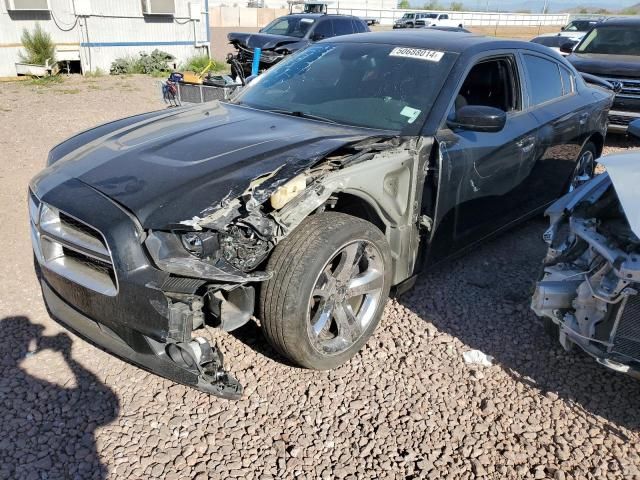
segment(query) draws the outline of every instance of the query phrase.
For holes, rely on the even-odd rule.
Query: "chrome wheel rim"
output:
[[[312,346],[318,352],[324,355],[337,355],[347,350],[361,338],[373,320],[382,298],[384,283],[384,265],[381,253],[373,244],[365,240],[357,240],[344,245],[339,249],[324,266],[317,278],[310,296],[307,320],[307,329]]]
[[[592,151],[585,151],[578,160],[569,189],[569,193],[573,191],[581,185],[593,178],[595,171],[595,158]]]

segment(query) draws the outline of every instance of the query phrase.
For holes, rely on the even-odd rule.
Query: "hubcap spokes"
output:
[[[324,354],[337,354],[347,349],[360,338],[373,319],[381,298],[384,281],[384,271],[381,256],[377,249],[367,241],[356,241],[342,247],[325,266],[317,279],[310,299],[308,329],[311,342],[316,350]]]

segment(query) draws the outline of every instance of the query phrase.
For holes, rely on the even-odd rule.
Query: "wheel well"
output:
[[[335,203],[331,205],[330,210],[347,214],[363,219],[373,224],[377,227],[384,233],[386,232],[386,226],[384,222],[373,207],[365,200],[357,196],[346,193],[339,193],[334,197]]]
[[[601,156],[603,152],[604,144],[604,137],[599,133],[595,133],[587,140],[590,141],[595,145],[596,149],[596,156],[597,158]]]

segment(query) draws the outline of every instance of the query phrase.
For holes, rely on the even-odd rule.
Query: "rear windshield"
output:
[[[540,44],[549,47],[560,47],[561,45],[570,41],[566,37],[556,36],[548,36],[546,37],[540,37],[534,38],[531,42]]]
[[[276,35],[280,35],[300,38],[304,37],[316,20],[311,17],[281,17],[276,19],[263,28],[260,32]]]
[[[327,121],[356,126],[397,131],[408,134],[416,134],[429,112],[457,57],[454,53],[423,49],[400,47],[396,45],[360,43],[326,43],[322,42],[311,46],[287,58],[260,76],[241,92],[233,102],[264,110],[282,110],[304,116],[321,117]]]
[[[640,55],[640,28],[629,26],[600,26],[593,29],[583,40],[578,46],[576,50],[577,53],[586,53],[616,55]]]

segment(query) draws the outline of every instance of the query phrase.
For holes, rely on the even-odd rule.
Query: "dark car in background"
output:
[[[629,123],[640,116],[640,18],[619,18],[605,21],[594,27],[574,49],[567,47],[566,52],[570,54],[566,59],[573,64],[578,71],[593,75],[609,82],[615,86],[618,91],[609,116],[609,130],[613,132],[626,132]]]
[[[320,14],[292,14],[277,18],[263,28],[257,33],[247,33],[233,32],[228,34],[228,40],[235,48],[238,54],[229,56],[227,60],[232,65],[232,76],[243,79],[251,74],[254,52],[255,48],[261,48],[259,72],[266,70],[281,60],[286,56],[299,50],[314,42],[331,37],[360,33],[369,32],[369,28],[364,20],[358,17],[345,15]]]
[[[29,208],[34,256],[45,301],[53,317],[82,336],[129,361],[165,377],[226,398],[238,398],[243,388],[223,367],[221,351],[199,332],[208,327],[236,330],[256,316],[268,341],[284,356],[306,368],[329,369],[348,361],[367,341],[378,324],[390,292],[398,294],[410,288],[422,270],[458,254],[536,214],[568,190],[589,179],[603,147],[611,91],[586,84],[572,66],[550,50],[534,44],[458,33],[425,30],[341,36],[311,45],[261,75],[232,100],[147,113],[115,121],[79,134],[51,149],[46,168],[30,182]]]

